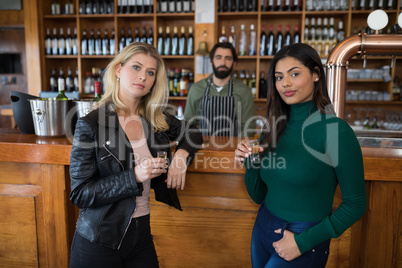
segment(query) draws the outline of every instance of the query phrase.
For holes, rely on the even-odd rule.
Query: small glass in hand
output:
[[[249,143],[252,148],[251,153],[250,160],[251,162],[255,162],[260,161],[260,157],[259,153],[260,153],[259,145],[259,141],[255,140],[250,140],[250,142]]]
[[[158,152],[157,153],[157,157],[160,158],[167,159],[167,152],[165,151],[160,151]]]

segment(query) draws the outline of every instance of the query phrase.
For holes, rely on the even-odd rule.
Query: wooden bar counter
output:
[[[177,191],[184,211],[178,211],[155,201],[151,195],[151,227],[161,267],[251,267],[250,258],[250,246],[251,234],[258,207],[248,196],[244,183],[244,168],[239,164],[234,164],[234,150],[238,139],[218,138],[210,137],[196,156],[188,170],[185,191]],[[0,223],[0,267],[68,267],[70,245],[75,226],[77,210],[68,199],[70,191],[68,169],[71,146],[71,142],[66,138],[43,138],[33,135],[24,135],[15,130],[0,130]],[[402,149],[363,147],[365,175],[368,200],[368,210],[362,219],[340,237],[332,240],[330,256],[327,267],[402,267]],[[341,202],[340,193],[336,193],[334,208]]]

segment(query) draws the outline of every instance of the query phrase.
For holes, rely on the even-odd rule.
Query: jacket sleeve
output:
[[[169,129],[167,132],[168,138],[179,143],[178,144],[176,150],[183,149],[189,153],[188,161],[187,164],[189,165],[198,149],[201,147],[203,141],[201,133],[195,125],[188,122],[184,120],[179,120],[171,115],[167,115],[167,121],[169,125]]]
[[[112,157],[108,157],[103,160],[98,159],[98,142],[96,139],[95,130],[87,120],[82,118],[77,121],[70,159],[70,168],[71,188],[70,199],[74,205],[80,208],[96,207],[115,202],[122,199],[142,194],[139,186],[136,181],[133,169],[122,170],[117,160]],[[110,166],[110,170],[116,171],[105,174],[101,174],[99,168],[100,164],[105,170],[105,166]]]

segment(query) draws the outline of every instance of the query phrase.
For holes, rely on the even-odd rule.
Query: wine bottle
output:
[[[187,40],[187,55],[194,55],[194,43],[193,30],[192,26],[189,26],[189,32]]]
[[[154,45],[153,29],[152,27],[151,27],[150,26],[148,36],[146,42],[151,45]]]
[[[59,94],[56,96],[56,100],[68,100],[67,96],[65,94],[65,82],[64,78],[59,77],[58,80],[58,90]]]
[[[92,14],[92,9],[93,11],[92,6],[92,1],[88,0],[85,5],[85,13],[88,14]]]
[[[144,26],[142,29],[142,34],[140,38],[140,42],[146,43],[147,42],[147,38],[146,29]]]
[[[95,93],[93,101],[100,101],[101,97],[101,82],[99,81],[95,81],[94,83]]]
[[[121,35],[119,43],[119,51],[122,51],[123,49],[126,45],[126,41],[124,29],[123,27],[121,30]]]
[[[179,39],[179,45],[178,54],[181,55],[186,55],[186,51],[187,45],[186,43],[187,39],[185,35],[185,27],[183,26],[181,26],[181,33]]]
[[[66,84],[66,88],[67,92],[71,92],[74,91],[74,83],[71,70],[70,67],[68,67],[66,79],[65,80]]]
[[[109,49],[110,55],[114,55],[115,53],[116,44],[115,37],[115,30],[113,27],[112,34],[112,35],[110,39],[109,40]]]
[[[130,26],[128,29],[128,33],[126,38],[125,39],[125,46],[126,46],[133,42],[132,30]]]
[[[183,12],[182,1],[183,0],[176,0],[176,12],[179,13]]]
[[[246,0],[247,4],[246,8],[248,12],[249,11],[253,11],[254,10],[253,5],[253,4],[252,0]]]
[[[82,0],[80,0],[79,3],[79,14],[85,14],[86,7],[86,3]]]
[[[256,98],[257,97],[256,92],[257,94],[256,81],[256,72],[257,71],[253,70],[251,76],[251,78],[249,80],[249,84],[248,84],[251,90],[251,91],[253,98]]]
[[[137,1],[136,10],[137,8],[137,13],[145,13],[144,10],[144,0],[137,0],[136,3]]]
[[[164,53],[162,54],[167,55],[171,55],[171,52],[172,48],[171,50],[172,45],[170,33],[170,28],[168,25],[166,28],[166,34],[164,40]]]
[[[274,10],[277,11],[282,11],[282,0],[275,0]]]
[[[58,49],[58,41],[57,30],[55,27],[53,30],[52,47],[52,54],[54,55],[58,55],[59,50]]]
[[[189,0],[183,0],[183,12],[187,13],[191,12],[191,4]]]
[[[160,55],[164,55],[164,43],[163,30],[162,26],[160,26],[158,31],[157,44],[157,48],[158,52]]]
[[[102,40],[102,55],[106,55],[105,56],[110,54],[109,49],[109,44],[108,29],[105,29],[104,34],[104,36]]]
[[[95,42],[94,31],[92,28],[90,31],[90,37],[88,39],[88,55],[95,55]]]
[[[135,29],[135,32],[133,40],[135,42],[139,42],[140,40],[139,29],[137,26]]]
[[[53,0],[51,6],[51,14],[54,15],[59,15],[61,14],[60,9],[60,4],[58,0]]]
[[[169,2],[169,7],[168,5],[169,11],[170,13],[174,13],[176,12],[175,7],[175,0],[171,0],[167,1]]]
[[[241,12],[245,11],[244,0],[236,0],[238,1],[237,5],[238,7],[238,11]]]
[[[265,78],[265,72],[263,71],[260,72],[259,89],[259,98],[267,98],[267,80]]]
[[[222,3],[222,9],[221,7],[222,12],[227,12],[229,11],[229,7],[228,2],[230,0],[223,0]]]
[[[264,56],[267,55],[267,41],[266,26],[264,25],[262,25],[262,31],[260,37],[260,56]]]
[[[273,32],[273,25],[270,25],[270,31],[268,35],[267,50],[267,55],[270,56],[274,55],[275,53],[275,36]]]
[[[65,39],[63,31],[63,28],[60,28],[60,34],[58,40],[58,47],[59,55],[65,55]]]
[[[222,26],[221,35],[220,35],[218,40],[219,40],[220,43],[227,42],[227,38],[225,30],[225,26]]]
[[[241,29],[239,35],[239,56],[243,56],[247,55],[247,36],[245,31],[245,27],[244,24],[241,24]]]
[[[250,26],[249,41],[250,39],[248,53],[249,56],[253,56],[256,55],[256,49],[257,37],[256,32],[254,28],[254,24],[251,24]]]
[[[79,92],[79,79],[78,68],[76,68],[76,71],[74,79],[74,91]]]
[[[290,0],[284,0],[283,3],[282,7],[283,5],[283,11],[289,11],[291,8]]]
[[[72,53],[73,55],[77,55],[78,53],[78,46],[77,41],[78,43],[77,34],[77,29],[75,26],[74,31],[74,35],[72,37]]]
[[[46,33],[45,41],[46,51],[45,49],[46,55],[51,55],[52,53],[52,39],[50,35],[50,30],[51,29],[47,28]]]
[[[95,54],[97,55],[101,55],[102,53],[102,43],[101,32],[99,28],[97,31],[97,36],[95,40]]]
[[[287,46],[293,43],[292,41],[292,37],[290,33],[290,25],[286,25],[286,30],[284,40],[284,46]]]
[[[177,26],[174,26],[172,41],[171,43],[172,43],[171,55],[178,55],[178,48],[179,48],[178,46],[179,40],[177,32]]]
[[[181,69],[177,68],[175,69],[174,84],[174,89],[173,96],[178,96],[180,91],[180,85],[181,73]]]
[[[179,92],[180,96],[187,96],[188,90],[188,73],[187,69],[182,69],[180,81]]]
[[[81,41],[81,55],[88,55],[88,41],[86,31],[84,28],[83,33]]]
[[[293,37],[293,43],[299,43],[301,42],[301,38],[299,30],[299,25],[297,25],[299,24],[295,25],[295,31]]]
[[[237,0],[230,0],[230,11],[232,12],[236,12],[237,10]]]
[[[343,27],[343,21],[339,21],[338,24],[337,38],[337,42],[339,42],[345,38],[345,33]]]
[[[153,0],[143,0],[143,4],[144,4],[143,8],[143,12],[146,13],[151,13],[150,10],[150,5],[152,1],[153,3]]]
[[[292,6],[292,10],[295,11],[300,11],[302,7],[301,6],[300,0],[293,0]]]
[[[69,28],[67,28],[67,36],[65,40],[65,54],[68,55],[72,55],[73,53],[73,39],[71,35],[71,29]]]
[[[102,0],[102,1],[99,5],[99,13],[102,14],[107,14],[107,2],[106,0]]]
[[[168,11],[168,2],[167,0],[164,0],[160,1],[160,12],[163,13],[167,13]]]
[[[153,13],[154,11],[154,4],[153,0],[150,0],[149,9],[148,13]]]
[[[236,42],[237,38],[236,40],[235,26],[233,24],[231,27],[231,31],[228,37],[228,42],[232,44],[235,49],[236,47]]]
[[[51,70],[50,83],[50,90],[53,92],[57,92],[58,90],[56,74],[56,72],[53,66]]]

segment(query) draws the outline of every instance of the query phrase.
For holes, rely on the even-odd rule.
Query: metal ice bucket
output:
[[[78,118],[82,117],[88,114],[91,109],[97,102],[96,102],[91,99],[85,99],[81,100],[75,101],[76,105],[77,113]]]

